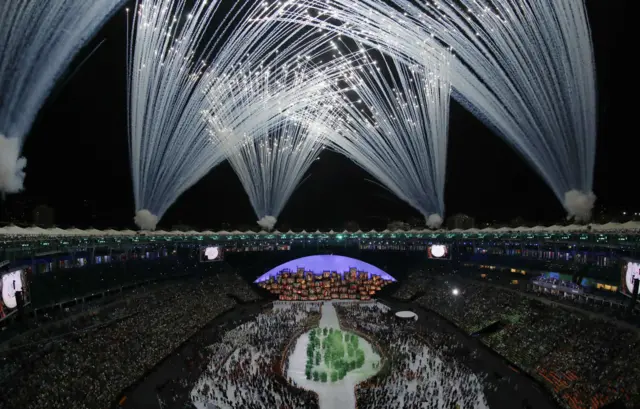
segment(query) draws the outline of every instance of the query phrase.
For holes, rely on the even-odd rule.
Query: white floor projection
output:
[[[374,352],[370,343],[354,334],[340,330],[337,314],[332,302],[325,302],[322,307],[319,328],[304,334],[298,339],[289,361],[287,376],[296,382],[299,386],[318,393],[320,409],[355,408],[356,404],[354,389],[355,385],[376,374],[380,363],[380,356]],[[316,345],[311,353],[309,348],[310,344]]]

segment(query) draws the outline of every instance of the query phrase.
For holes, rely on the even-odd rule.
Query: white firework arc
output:
[[[325,128],[320,126],[336,107],[327,96],[344,71],[357,64],[357,58],[337,54],[330,55],[326,61],[315,63],[306,58],[298,58],[295,62],[273,70],[261,70],[251,74],[241,75],[219,83],[223,87],[238,81],[246,85],[240,91],[233,89],[222,90],[217,87],[211,98],[210,126],[212,137],[221,133],[231,133],[242,136],[245,140],[240,149],[228,158],[240,179],[258,218],[259,225],[268,230],[272,229],[282,209],[323,146]],[[325,53],[334,46],[322,49]],[[220,95],[228,96],[220,99]]]
[[[142,229],[154,229],[158,220],[183,190],[193,184],[220,160],[216,151],[208,149],[202,136],[206,126],[199,113],[205,102],[203,92],[198,92],[202,82],[198,80],[205,66],[195,51],[202,40],[202,35],[213,16],[214,7],[207,7],[206,1],[199,1],[181,26],[184,9],[184,2],[169,0],[152,0],[137,3],[128,57],[128,95],[130,157],[136,208],[136,222]]]
[[[500,134],[526,158],[549,185],[568,212],[568,216],[583,221],[590,219],[595,197],[592,192],[596,142],[596,92],[595,67],[590,29],[583,0],[554,1],[550,0],[515,1],[511,0],[465,0],[458,4],[451,0],[444,0],[432,19],[422,20],[432,25],[442,40],[453,47],[462,62],[456,69],[459,74],[455,85],[460,95],[457,99],[474,112]],[[433,9],[423,2],[414,3],[404,0],[394,0],[413,16],[424,16]]]
[[[309,107],[298,113],[284,115],[268,129],[264,130],[265,135],[254,137],[241,148],[237,154],[229,156],[229,160],[242,183],[258,218],[258,225],[267,230],[273,229],[279,215],[290,197],[311,165],[324,147],[325,127],[320,126],[334,111],[329,107],[320,105],[316,108]]]
[[[149,0],[137,5],[129,54],[129,126],[131,163],[136,207],[136,224],[145,229],[153,229],[168,208],[179,196],[242,144],[255,128],[266,126],[280,112],[277,104],[268,105],[256,97],[253,88],[262,86],[274,66],[283,71],[300,59],[313,59],[324,50],[321,46],[329,35],[318,35],[297,24],[271,23],[261,17],[269,11],[258,5],[242,6],[218,25],[214,34],[210,35],[207,30],[218,9],[219,1],[198,0],[189,14],[184,11],[185,3],[179,0]],[[224,38],[222,43],[206,42],[205,38]],[[297,93],[292,87],[285,88],[290,98]]]
[[[328,134],[331,147],[347,156],[378,179],[381,183],[421,213],[431,228],[440,227],[444,213],[444,194],[448,133],[449,110],[451,89],[449,79],[450,65],[446,50],[441,50],[440,64],[434,63],[429,70],[420,65],[410,66],[394,61],[381,69],[371,65],[354,69],[345,76],[348,89],[357,93],[359,100],[354,104],[346,99],[344,103],[346,118],[336,127],[339,131]]]
[[[65,72],[80,49],[89,41],[108,18],[123,4],[125,0],[47,0],[30,0],[16,1],[9,0],[0,2],[0,191],[4,193],[15,193],[22,189],[26,159],[19,157],[25,139],[42,106],[51,93],[57,81]]]
[[[595,199],[592,190],[596,137],[596,93],[594,60],[590,31],[583,0],[443,0],[435,2],[424,0],[392,0],[397,8],[381,0],[300,0],[294,4],[283,3],[278,18],[333,30],[370,46],[384,49],[407,62],[429,64],[438,55],[433,55],[431,44],[435,39],[452,48],[458,58],[452,62],[452,82],[455,97],[517,150],[543,178],[566,208],[569,216],[583,221],[589,218]]]

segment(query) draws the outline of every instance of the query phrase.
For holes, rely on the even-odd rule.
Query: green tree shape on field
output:
[[[326,327],[322,329],[315,329],[309,332],[309,344],[307,348],[307,360],[305,369],[305,373],[307,380],[312,378],[316,381],[327,382],[327,381],[336,382],[343,379],[347,373],[363,367],[365,360],[365,355],[359,344],[359,337],[353,334]],[[320,366],[324,363],[324,367]],[[329,372],[325,372],[328,368]]]

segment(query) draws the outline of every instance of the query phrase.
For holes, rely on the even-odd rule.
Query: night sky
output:
[[[128,153],[126,121],[125,11],[115,15],[72,66],[70,72],[80,66],[73,76],[63,80],[42,111],[27,140],[24,152],[28,161],[25,193],[8,197],[4,204],[4,218],[18,206],[48,205],[55,210],[55,223],[62,227],[133,228],[134,205]],[[474,216],[478,222],[507,222],[518,216],[532,222],[553,223],[562,219],[564,211],[552,192],[516,153],[457,103],[452,101],[445,204],[448,216],[461,212]],[[638,168],[635,131],[632,121],[630,88],[635,85],[631,53],[630,0],[587,0],[596,57],[599,99],[599,129],[594,191],[598,197],[597,210],[640,212],[640,198],[637,187]],[[310,176],[293,195],[279,218],[278,228],[339,229],[349,220],[355,220],[363,228],[383,228],[389,220],[408,220],[420,216],[415,210],[372,181],[368,174],[340,155],[325,151],[310,170]],[[159,228],[168,229],[177,224],[184,224],[199,229],[209,229],[254,227],[256,218],[240,183],[228,164],[223,163],[178,199],[161,221]],[[104,43],[81,67],[80,63],[102,39]]]

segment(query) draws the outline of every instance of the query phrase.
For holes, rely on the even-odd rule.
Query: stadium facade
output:
[[[633,251],[640,249],[640,222],[629,222],[598,225],[541,226],[518,228],[501,228],[438,230],[383,231],[355,232],[342,231],[286,232],[194,231],[162,231],[144,232],[88,229],[90,230],[52,228],[44,229],[37,227],[22,228],[14,226],[0,228],[0,250],[5,259],[20,255],[43,251],[72,251],[79,246],[90,248],[104,246],[115,248],[148,244],[167,243],[196,242],[225,245],[229,244],[262,243],[300,243],[298,244],[330,242],[340,245],[352,242],[381,241],[385,242],[392,241],[409,245],[414,242],[437,241],[453,243],[462,241],[487,242],[502,242],[524,244],[563,244],[610,247]]]
[[[143,258],[173,254],[180,249],[189,249],[206,246],[219,246],[225,253],[277,251],[288,251],[292,260],[297,256],[327,253],[353,254],[363,251],[427,253],[431,245],[444,245],[448,248],[446,260],[456,262],[474,261],[479,263],[486,262],[517,268],[539,268],[543,270],[550,264],[558,265],[559,269],[580,268],[586,271],[583,275],[614,282],[619,279],[619,266],[625,259],[640,259],[640,222],[628,222],[621,224],[552,226],[548,227],[451,230],[438,230],[330,232],[261,232],[163,231],[145,232],[102,230],[22,228],[15,226],[0,228],[0,260],[8,260],[15,264],[31,265],[35,274],[61,268],[76,267],[120,259]]]

